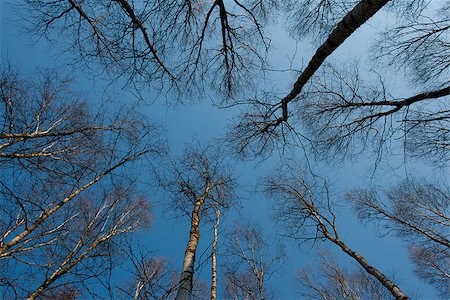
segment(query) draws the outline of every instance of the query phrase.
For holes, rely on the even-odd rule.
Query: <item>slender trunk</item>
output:
[[[218,227],[220,223],[220,211],[217,206],[216,209],[216,222],[214,225],[214,237],[212,249],[212,272],[211,293],[211,300],[216,300],[217,288],[217,254],[218,232]]]
[[[366,259],[358,253],[354,251],[350,248],[342,241],[339,238],[331,236],[329,232],[325,231],[325,235],[327,239],[328,239],[337,245],[347,254],[357,261],[362,268],[367,272],[376,278],[381,284],[387,288],[394,297],[398,300],[409,300],[409,298],[402,292],[398,286],[397,286],[390,280],[380,271],[368,263]]]
[[[264,280],[264,279],[262,276],[258,278],[259,284],[259,290],[260,300],[265,300],[263,288]]]
[[[263,252],[262,245],[259,250],[259,259],[260,271],[256,273],[259,283],[259,288],[260,300],[264,300],[265,299],[264,294],[264,279],[266,267],[264,263],[263,256]],[[256,265],[256,261],[255,264]],[[256,266],[255,267],[256,270]]]
[[[207,193],[204,194],[195,204],[192,214],[190,233],[189,240],[185,251],[185,255],[183,265],[181,276],[179,283],[179,287],[175,299],[178,300],[187,300],[191,299],[193,284],[194,267],[196,250],[200,236],[199,226],[200,220],[200,211],[205,199]]]
[[[139,297],[141,291],[144,285],[140,278],[139,278],[137,283],[136,286],[135,294],[133,298],[133,300],[137,300]]]

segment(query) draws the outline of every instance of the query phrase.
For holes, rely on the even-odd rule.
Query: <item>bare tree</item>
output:
[[[449,117],[447,99],[450,94],[449,86],[416,94],[405,98],[399,98],[392,96],[380,75],[376,74],[372,80],[365,82],[357,65],[347,66],[339,68],[328,65],[310,80],[308,88],[300,98],[299,109],[302,122],[308,130],[313,140],[313,149],[323,157],[327,153],[329,157],[344,156],[357,152],[369,146],[380,157],[386,144],[394,138],[403,139],[405,143],[405,148],[410,155],[423,157],[439,164],[444,164],[448,161],[449,145],[448,141],[450,137],[448,127]]]
[[[424,158],[440,165],[448,163],[449,143],[449,109],[447,100],[450,94],[448,77],[449,71],[448,53],[449,37],[449,26],[448,3],[444,2],[430,4],[423,1],[404,1],[389,5],[396,8],[397,27],[387,29],[374,44],[373,51],[369,56],[378,71],[381,64],[415,70],[412,82],[414,92],[404,96],[395,96],[389,90],[388,79],[383,79],[379,73],[364,78],[359,70],[353,66],[335,67],[328,65],[312,76],[294,102],[298,103],[296,111],[312,136],[314,150],[321,154],[326,153],[333,158],[338,154],[353,154],[359,151],[355,147],[363,148],[374,145],[373,150],[380,158],[386,145],[396,139],[402,139],[408,154]],[[340,1],[313,1],[309,10],[305,10],[299,22],[304,31],[309,28],[320,32],[328,22],[335,23],[329,15],[331,11],[342,11],[344,6]]]
[[[412,71],[412,79],[417,82],[423,82],[435,87],[449,85],[450,67],[450,52],[449,48],[450,42],[450,4],[446,1],[435,3],[431,7],[424,11],[419,10],[400,18],[395,26],[386,30],[380,37],[375,45],[374,52],[374,59],[381,62],[385,61],[387,66],[401,68],[407,71]]]
[[[449,211],[450,207],[450,199],[448,187],[441,186],[423,181],[416,181],[408,180],[392,188],[385,193],[386,197],[381,196],[373,190],[357,190],[349,193],[347,198],[351,201],[359,217],[364,220],[381,223],[388,231],[392,231],[408,242],[411,258],[416,265],[416,273],[428,282],[434,284],[444,298],[450,295],[448,283],[450,279],[450,268],[448,262],[448,258],[450,254],[450,243],[448,229],[450,225]]]
[[[361,26],[380,10],[380,9],[390,1],[386,0],[372,1],[370,0],[361,0],[349,11],[348,11],[329,34],[325,41],[320,45],[306,67],[300,74],[290,91],[278,101],[271,101],[267,103],[258,100],[252,101],[248,112],[243,113],[241,121],[234,127],[232,136],[242,144],[250,146],[254,144],[260,146],[269,147],[268,152],[272,151],[270,147],[274,145],[273,139],[286,136],[284,132],[293,131],[293,127],[288,122],[288,118],[293,114],[288,108],[290,103],[294,101],[302,92],[305,86],[329,56],[349,37]]]
[[[215,217],[216,215],[215,221],[213,227],[213,243],[211,251],[211,300],[213,300],[217,299],[217,255],[218,247],[219,229],[221,217],[222,214],[218,203],[214,203],[213,206],[214,211],[215,209]]]
[[[439,294],[444,298],[450,296],[449,280],[450,282],[450,269],[448,260],[449,254],[448,249],[434,245],[422,245],[418,246],[410,244],[409,248],[410,252],[410,258],[415,265],[415,271],[417,275],[425,281],[435,286]]]
[[[69,42],[64,50],[76,51],[76,62],[86,61],[94,72],[106,71],[114,78],[124,78],[141,93],[142,83],[167,91],[175,90],[184,94],[213,87],[228,98],[249,98],[247,93],[237,93],[242,86],[253,88],[249,81],[258,79],[271,43],[264,32],[266,23],[282,6],[292,35],[299,36],[313,35],[319,46],[288,92],[281,96],[265,93],[250,100],[237,102],[245,108],[229,136],[241,154],[249,151],[259,156],[270,153],[273,149],[287,144],[291,134],[311,143],[316,152],[329,154],[334,160],[339,153],[355,153],[354,147],[372,147],[379,157],[388,141],[401,137],[407,152],[444,165],[449,161],[450,138],[448,98],[450,94],[448,77],[449,67],[449,34],[448,2],[444,3],[433,17],[427,10],[436,7],[421,0],[396,1],[380,0],[310,0],[281,2],[276,0],[193,1],[189,0],[169,1],[156,0],[134,1],[25,0],[29,19],[40,35],[52,39],[55,33],[63,33]],[[5,166],[5,176],[24,179],[30,187],[24,188],[6,179],[2,181],[2,192],[16,207],[6,211],[5,235],[0,245],[0,255],[11,256],[14,249],[27,249],[28,241],[49,218],[55,216],[84,190],[117,172],[121,166],[146,153],[137,146],[127,152],[114,143],[121,137],[140,130],[125,130],[128,134],[119,134],[125,126],[121,122],[98,127],[85,126],[86,109],[67,110],[70,122],[63,122],[69,128],[57,135],[47,133],[61,127],[57,117],[42,125],[40,110],[48,111],[47,106],[38,104],[32,111],[38,111],[20,125],[15,124],[17,114],[8,108],[8,90],[3,91],[6,105],[0,159]],[[370,82],[361,80],[357,69],[346,72],[326,65],[326,61],[351,36],[383,8],[394,8],[402,21],[398,27],[388,31],[378,43],[379,55],[372,55],[375,61],[405,66],[413,71],[421,83],[407,96],[394,96],[388,89],[381,75]],[[185,299],[192,296],[195,255],[200,234],[199,221],[215,209],[213,203],[223,196],[222,181],[215,179],[210,163],[197,155],[188,155],[165,184],[173,192],[175,207],[188,215],[192,223],[177,298]],[[313,193],[303,178],[287,177],[280,171],[279,177],[269,181],[269,190],[281,198],[288,198],[288,213],[279,218],[295,223],[294,230],[312,230],[305,239],[328,239],[353,258],[398,298],[408,299],[397,286],[340,239],[335,224],[335,217],[327,195]],[[441,260],[447,252],[415,248],[411,252],[423,270]],[[28,207],[43,190],[48,195],[39,206]],[[235,275],[243,282],[255,283],[250,272]],[[211,296],[215,294],[215,262],[213,262]],[[295,125],[297,115],[308,131],[304,133]],[[217,234],[216,230],[212,258],[216,259]],[[103,146],[105,136],[112,136],[107,147]],[[43,232],[47,237],[54,233],[51,228]],[[15,131],[7,127],[32,129]],[[15,286],[10,279],[4,286]],[[66,193],[69,182],[74,188]],[[135,134],[128,141],[139,140]],[[62,199],[56,206],[52,199]],[[45,137],[43,143],[37,138]]]
[[[32,27],[49,39],[58,31],[72,37],[69,49],[77,49],[79,60],[93,59],[115,74],[125,75],[133,86],[142,81],[164,86],[168,83],[183,93],[191,89],[204,90],[205,83],[219,88],[228,97],[237,96],[238,85],[253,87],[247,82],[262,72],[258,67],[266,64],[266,54],[270,44],[264,29],[268,19],[281,11],[286,14],[287,24],[293,36],[316,35],[321,42],[315,53],[286,96],[267,95],[253,99],[239,95],[240,105],[246,107],[231,130],[230,137],[239,152],[261,154],[268,153],[294,136],[300,134],[302,138],[308,140],[291,119],[313,103],[322,105],[310,114],[301,114],[306,125],[320,119],[320,126],[313,126],[313,135],[326,145],[334,144],[332,148],[342,149],[357,140],[358,135],[369,137],[372,133],[383,142],[391,136],[384,122],[392,122],[396,128],[403,128],[407,133],[407,147],[415,155],[437,154],[432,160],[447,159],[448,147],[448,109],[444,104],[437,112],[431,100],[448,96],[448,83],[426,87],[415,95],[391,98],[380,85],[378,97],[363,94],[353,95],[359,86],[352,86],[350,95],[327,89],[306,93],[310,81],[322,75],[317,73],[328,57],[360,27],[384,7],[394,9],[398,18],[410,22],[383,36],[382,42],[377,42],[386,51],[381,51],[377,61],[387,61],[391,56],[393,61],[414,64],[424,73],[430,69],[437,74],[421,76],[431,78],[447,74],[448,15],[445,4],[440,8],[435,20],[423,15],[433,9],[423,0],[414,0],[392,3],[388,0],[334,1],[313,0],[303,1],[215,1],[149,1],[137,2],[122,0],[108,2],[63,0],[55,1],[26,0]],[[403,112],[403,127],[390,117]],[[356,117],[361,110],[367,114],[344,122],[345,116]],[[416,105],[419,101],[431,109],[423,111]],[[305,102],[300,109],[287,108]]]
[[[150,82],[162,86],[177,87],[182,94],[191,89],[203,90],[205,85],[217,86],[228,97],[236,96],[240,81],[242,86],[254,87],[247,82],[262,72],[260,66],[266,64],[266,54],[270,44],[264,29],[268,19],[282,10],[292,36],[315,35],[320,42],[313,56],[297,78],[290,91],[283,96],[267,95],[253,99],[238,94],[239,104],[246,108],[229,134],[240,152],[270,153],[274,148],[290,139],[290,135],[298,135],[300,130],[292,119],[312,103],[322,105],[310,114],[302,114],[307,125],[314,122],[319,114],[321,122],[312,135],[319,134],[320,141],[340,149],[354,141],[357,135],[368,136],[373,134],[383,141],[391,136],[389,130],[392,115],[403,114],[403,124],[392,124],[408,132],[407,145],[415,155],[438,154],[433,160],[448,159],[448,108],[444,103],[437,111],[432,100],[448,96],[448,39],[448,4],[431,5],[423,0],[394,1],[378,0],[345,1],[341,0],[269,1],[252,0],[240,1],[172,1],[148,0],[139,2],[119,0],[109,2],[64,0],[52,1],[27,0],[28,16],[34,29],[50,39],[56,31],[72,37],[68,48],[77,51],[79,60],[93,60],[117,74],[125,75],[133,86],[139,81]],[[357,93],[359,85],[349,87],[354,91],[348,94],[326,89],[308,94],[306,90],[310,82],[321,75],[317,73],[328,58],[356,31],[384,7],[393,11],[402,25],[386,34],[377,43],[381,48],[374,57],[378,63],[388,61],[413,66],[425,83],[442,76],[443,82],[423,87],[417,93],[403,97],[390,97],[382,85],[377,88],[378,97]],[[306,97],[309,101],[298,110],[292,107],[296,103],[303,103]],[[423,111],[417,106],[419,102],[431,109]],[[359,118],[357,112],[367,113]],[[349,122],[344,122],[346,116],[350,116]],[[341,134],[334,138],[336,131]]]
[[[59,279],[64,276],[71,276],[73,280],[80,281],[87,280],[93,276],[101,277],[104,267],[112,267],[107,264],[108,256],[113,255],[114,249],[121,246],[108,243],[113,239],[117,244],[120,240],[115,237],[134,230],[145,225],[150,211],[144,199],[139,200],[131,199],[129,194],[121,191],[114,191],[114,195],[106,195],[106,199],[98,203],[97,197],[90,201],[80,201],[82,207],[78,207],[80,219],[76,218],[72,219],[73,228],[66,227],[68,238],[63,241],[59,240],[58,244],[65,244],[46,248],[51,251],[51,256],[46,258],[48,262],[45,267],[50,272],[39,286],[33,292],[29,294],[28,299],[35,299]],[[32,258],[29,264],[36,264],[40,259]]]
[[[288,15],[288,24],[290,34],[296,38],[302,38],[313,35],[316,40],[325,38],[351,9],[360,1],[354,0],[349,1],[345,0],[334,0],[330,1],[316,0],[308,1],[288,1],[286,14]]]
[[[26,0],[27,16],[34,32],[47,38],[53,37],[56,32],[63,33],[68,39],[67,49],[75,52],[78,61],[96,61],[114,76],[121,74],[126,76],[130,84],[153,82],[162,87],[169,83],[169,87],[179,86],[184,93],[187,86],[202,90],[205,82],[232,96],[238,86],[248,82],[251,69],[264,63],[270,40],[263,33],[263,26],[278,4],[277,0],[263,1],[259,0],[209,1],[174,1],[148,0],[139,2],[124,0],[105,2],[68,0],[46,1]]]
[[[119,114],[111,123],[91,113],[86,103],[70,90],[69,82],[56,74],[49,72],[34,81],[21,78],[11,68],[2,70],[0,81],[1,101],[0,138],[1,168],[0,189],[1,213],[0,224],[0,245],[1,291],[6,298],[33,298],[73,290],[72,295],[86,288],[88,282],[101,281],[103,276],[111,270],[114,260],[115,248],[120,248],[120,240],[133,231],[146,225],[150,220],[150,211],[146,200],[136,192],[133,186],[133,176],[124,171],[123,166],[151,153],[156,154],[162,151],[156,128],[146,126],[142,121],[133,121],[131,112],[124,120]],[[145,138],[157,137],[147,145]]]
[[[279,266],[279,265],[285,258],[285,252],[283,246],[279,244],[277,248],[271,248],[269,243],[264,236],[262,230],[255,225],[250,223],[237,223],[229,234],[228,238],[227,253],[228,259],[225,270],[226,283],[225,298],[230,299],[270,299],[274,298],[273,294],[266,282]]]
[[[227,169],[224,159],[218,151],[213,151],[211,147],[201,148],[192,147],[186,151],[184,155],[178,162],[174,162],[171,174],[167,175],[167,178],[161,178],[160,181],[164,188],[170,192],[173,200],[172,205],[175,210],[179,211],[184,215],[189,217],[190,225],[189,239],[186,247],[183,265],[177,293],[176,299],[189,299],[192,297],[194,274],[194,266],[197,248],[200,238],[200,222],[205,218],[210,218],[210,215],[216,213],[219,208],[225,209],[234,197],[233,191],[234,187],[234,181]]]
[[[448,163],[449,143],[449,111],[447,98],[450,94],[448,83],[448,14],[447,3],[432,5],[423,1],[404,1],[390,4],[386,1],[317,1],[293,1],[287,4],[288,25],[293,36],[315,35],[318,40],[326,36],[305,68],[299,72],[298,78],[290,92],[283,97],[262,93],[241,103],[245,110],[234,122],[228,137],[239,153],[246,155],[250,154],[258,156],[270,154],[273,150],[299,140],[303,146],[312,141],[312,151],[328,154],[332,159],[338,154],[355,154],[355,146],[364,147],[375,144],[374,151],[381,158],[383,148],[396,138],[402,138],[409,154],[427,159],[440,165]],[[407,24],[383,34],[376,44],[383,48],[374,47],[376,54],[369,55],[377,66],[387,61],[392,65],[402,65],[412,66],[426,84],[414,85],[415,92],[405,96],[393,96],[379,74],[363,80],[361,74],[351,68],[338,69],[325,63],[327,58],[360,26],[366,22],[384,6],[394,11],[399,20],[409,20]],[[436,11],[435,18],[427,17]],[[304,132],[304,124],[309,131]]]
[[[382,285],[361,268],[351,272],[344,269],[338,262],[337,258],[327,251],[321,250],[319,254],[318,270],[314,270],[309,267],[299,270],[296,280],[299,295],[304,298],[309,299],[319,299],[323,300],[332,299],[350,299],[354,300],[367,299],[388,299],[392,296]]]
[[[326,37],[336,26],[348,12],[361,1],[355,0],[308,0],[306,1],[287,1],[284,7],[286,15],[288,16],[287,24],[291,35],[296,38],[313,37],[316,42]],[[386,3],[386,8],[400,16],[409,17],[420,15],[427,7],[428,3],[422,0],[410,0],[412,1],[392,2]]]
[[[418,89],[423,91],[401,98],[390,95],[382,79],[378,80],[378,87],[365,84],[358,75],[345,74],[337,77],[341,84],[324,86],[314,87],[315,95],[320,98],[314,97],[301,108],[313,103],[312,109],[307,109],[302,115],[324,146],[332,149],[345,148],[352,141],[363,141],[363,145],[369,139],[373,140],[377,146],[375,150],[380,151],[381,146],[393,138],[402,137],[408,154],[421,157],[443,166],[448,162],[449,144],[449,118],[448,98],[450,94],[448,83],[448,56],[445,51],[449,42],[448,19],[448,4],[441,3],[434,6],[436,12],[430,11],[427,15],[421,14],[422,8],[405,18],[407,24],[388,30],[376,43],[374,59],[378,64],[387,60],[391,66],[411,67],[415,73],[414,82],[423,82],[428,84]]]
[[[285,224],[289,236],[305,241],[311,240],[315,241],[324,239],[329,241],[336,245],[346,254],[355,260],[367,273],[371,275],[377,280],[397,299],[409,299],[401,289],[396,285],[388,277],[375,267],[368,262],[363,256],[355,251],[346,243],[340,237],[336,224],[336,216],[332,209],[332,205],[328,197],[328,192],[326,186],[326,182],[322,181],[322,183],[313,177],[308,181],[300,169],[296,170],[291,161],[291,164],[285,164],[275,172],[273,176],[267,179],[267,191],[270,195],[279,199],[277,219]],[[326,187],[320,190],[320,183]]]
[[[224,294],[224,299],[232,299],[236,300],[241,299],[259,299],[258,287],[258,283],[256,278],[251,270],[248,270],[240,272],[226,272],[226,284]]]
[[[141,257],[132,255],[132,251],[128,251],[126,255],[131,255],[131,259],[133,264],[133,279],[124,287],[119,287],[119,288],[127,298],[138,300],[157,299],[171,299],[175,294],[178,282],[178,275],[174,267],[166,259],[161,257],[145,256]]]
[[[143,248],[139,248],[139,241],[129,241],[129,247],[123,252],[129,259],[132,263],[128,271],[131,275],[131,279],[124,284],[117,285],[119,297],[139,300],[156,299],[174,299],[179,287],[179,273],[171,262],[167,258],[155,256],[153,253],[147,251]],[[209,296],[208,286],[206,282],[194,277],[191,299],[207,299]]]

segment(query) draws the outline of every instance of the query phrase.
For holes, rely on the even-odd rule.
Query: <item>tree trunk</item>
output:
[[[196,250],[200,236],[199,226],[200,220],[200,211],[205,199],[206,193],[196,202],[193,210],[192,215],[190,233],[189,240],[186,248],[182,271],[178,289],[177,294],[175,300],[187,300],[191,299],[193,284],[194,267]]]
[[[387,288],[394,297],[398,300],[409,300],[409,298],[390,280],[381,272],[377,269],[368,263],[366,259],[358,253],[354,251],[350,248],[343,242],[339,238],[331,236],[327,230],[325,233],[325,237],[337,245],[347,254],[357,261],[361,267],[363,267],[365,271],[374,276],[381,284]]]
[[[305,85],[323,63],[327,57],[333,53],[345,40],[384,6],[390,0],[362,0],[339,22],[334,30],[330,34],[325,42],[318,48],[305,69],[298,78],[291,90],[281,101],[283,113],[280,121],[287,121],[288,115],[287,104],[295,98],[302,90]]]
[[[214,237],[212,249],[212,272],[211,293],[211,300],[216,300],[217,298],[217,255],[218,231],[218,227],[220,223],[220,211],[217,207],[216,210],[216,222],[214,225]]]
[[[259,284],[258,286],[259,290],[260,300],[265,300],[264,293],[264,289],[263,285],[264,283],[264,279],[262,276],[258,278]]]

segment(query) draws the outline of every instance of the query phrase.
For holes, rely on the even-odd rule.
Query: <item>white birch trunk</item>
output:
[[[216,300],[217,298],[217,255],[218,233],[218,227],[220,223],[220,211],[217,206],[216,209],[216,222],[214,225],[214,237],[212,249],[212,272],[211,293],[211,300]]]

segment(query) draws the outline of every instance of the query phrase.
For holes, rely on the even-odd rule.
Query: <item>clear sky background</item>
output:
[[[434,170],[419,161],[404,161],[400,149],[398,154],[391,159],[384,160],[374,172],[373,159],[368,159],[369,153],[361,155],[359,159],[335,166],[324,163],[316,163],[316,171],[330,180],[332,196],[341,204],[337,223],[344,241],[364,256],[375,266],[387,274],[394,273],[398,283],[407,293],[417,295],[417,299],[438,299],[433,288],[417,278],[408,259],[408,253],[400,240],[390,237],[378,237],[376,225],[363,225],[356,220],[351,210],[345,206],[344,193],[353,188],[376,185],[387,187],[405,177],[406,173],[430,178],[434,177],[441,181],[446,179],[446,170]],[[32,37],[24,32],[23,22],[15,9],[4,0],[0,0],[1,19],[0,38],[2,63],[9,61],[24,74],[31,72],[37,67],[62,69],[73,76],[76,88],[86,93],[86,98],[94,102],[111,96],[119,102],[128,103],[135,101],[131,94],[121,90],[120,85],[108,86],[108,81],[99,78],[93,79],[85,75],[80,68],[73,69],[65,64],[70,54],[61,54],[44,40],[37,41]],[[176,108],[159,101],[149,104],[141,104],[141,109],[150,120],[155,120],[165,126],[171,152],[176,157],[194,137],[204,142],[224,134],[226,126],[236,114],[235,109],[221,110],[212,105],[210,99],[206,98],[195,104],[189,104]],[[164,207],[164,201],[168,199],[161,193],[157,193],[149,185],[152,177],[143,174],[140,179],[141,187],[154,202],[154,223],[149,230],[141,234],[143,245],[156,254],[168,257],[180,270],[189,231],[187,220],[175,219]],[[224,229],[229,228],[236,218],[247,218],[260,224],[268,236],[279,237],[280,231],[270,216],[271,200],[256,192],[259,178],[268,174],[280,157],[276,154],[265,162],[247,162],[236,160],[235,167],[236,176],[241,187],[238,193],[242,200],[242,208],[239,213],[230,213],[224,217]],[[299,248],[295,241],[287,241],[288,258],[286,263],[270,282],[280,299],[295,299],[294,289],[294,278],[296,270],[308,264],[315,264],[315,251],[309,243]],[[363,59],[373,31],[388,21],[388,16],[381,15],[372,20],[348,40],[332,57],[333,61],[352,59]],[[289,39],[283,31],[281,25],[273,25],[272,38],[275,47],[270,56],[274,68],[282,69],[289,67],[289,57],[294,54],[295,42]],[[310,43],[298,43],[297,55],[294,61],[299,69],[302,61],[308,61],[314,48]],[[292,83],[294,74],[273,74],[276,85],[283,91],[287,91]],[[351,267],[355,265],[352,260],[342,255],[337,247],[327,242],[319,242],[320,246],[337,254],[342,264]],[[204,228],[199,253],[209,244],[209,238],[213,238],[210,230]],[[208,282],[210,268],[207,264],[199,276]],[[300,148],[292,151],[301,153]],[[153,95],[149,94],[147,99],[152,99]],[[406,86],[398,86],[400,91]],[[219,273],[219,285],[222,280]]]

